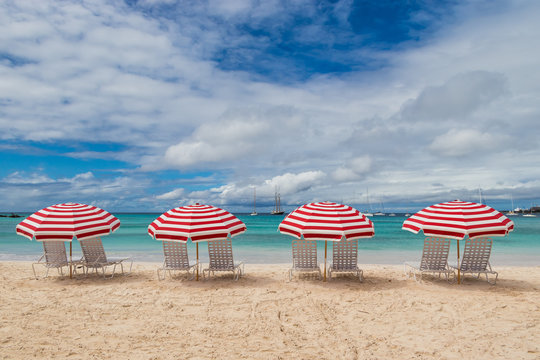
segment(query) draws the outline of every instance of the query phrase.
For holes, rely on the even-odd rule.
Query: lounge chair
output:
[[[406,272],[410,275],[414,276],[414,280],[418,280],[416,276],[419,272],[421,280],[424,273],[432,273],[439,274],[439,279],[443,273],[446,278],[446,280],[450,282],[450,275],[452,274],[455,280],[455,275],[453,270],[451,270],[448,264],[448,258],[450,246],[450,239],[440,238],[435,238],[427,237],[424,242],[422,257],[420,262],[405,262]]]
[[[329,279],[331,279],[333,273],[352,273],[359,278],[360,281],[363,281],[363,271],[359,268],[357,263],[358,251],[358,240],[347,241],[346,239],[338,242],[333,242],[333,253],[332,264],[329,266],[328,271]]]
[[[188,275],[189,279],[193,279],[198,264],[190,264],[188,256],[187,246],[186,242],[172,241],[163,241],[164,260],[163,267],[157,269],[158,279],[165,279],[165,272],[167,271],[172,278],[172,271],[186,271]],[[163,272],[163,278],[160,277],[160,272]]]
[[[492,248],[492,239],[487,238],[466,239],[462,260],[459,267],[461,274],[471,273],[472,274],[477,274],[476,278],[480,278],[480,274],[485,274],[487,283],[495,285],[498,277],[498,273],[492,270],[489,260]],[[488,274],[496,275],[493,283],[489,279]],[[458,266],[450,266],[457,270]]]
[[[107,257],[106,255],[100,238],[93,238],[79,241],[83,255],[83,266],[84,266],[86,275],[88,275],[89,270],[93,268],[96,273],[101,269],[104,277],[106,276],[106,267],[113,266],[111,277],[111,279],[114,275],[117,265],[120,265],[123,274],[124,273],[124,269],[123,265],[124,261],[130,262],[129,272],[131,272],[133,262],[131,258],[117,258]]]
[[[37,279],[39,278],[36,273],[35,265],[44,265],[47,270],[44,278],[48,277],[49,270],[52,268],[56,268],[59,274],[63,276],[63,267],[69,267],[70,265],[70,261],[68,260],[65,246],[64,241],[43,241],[44,254],[38,259],[38,261],[32,264],[32,267],[35,278]],[[71,264],[73,267],[75,273],[77,268],[81,264],[81,260],[77,260],[75,261],[71,261]]]
[[[228,239],[208,241],[209,267],[203,270],[203,278],[205,278],[205,273],[208,273],[208,277],[216,272],[232,272],[235,281],[239,279],[240,276],[244,274],[244,262],[239,262],[235,263],[233,259],[232,246],[231,240],[227,238]]]
[[[289,280],[293,280],[292,279],[293,272],[318,273],[319,279],[322,278],[322,274],[317,258],[317,248],[316,241],[310,240],[298,239],[300,240],[292,240],[292,249],[293,263],[292,267],[289,271]]]

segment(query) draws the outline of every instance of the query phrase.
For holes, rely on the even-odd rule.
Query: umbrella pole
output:
[[[460,284],[460,261],[459,263],[460,257],[459,240],[457,240],[457,259],[458,275],[458,284]]]
[[[70,242],[70,279],[72,279],[72,242]]]
[[[196,255],[197,259],[196,266],[196,281],[199,281],[199,250],[198,241],[196,244]]]
[[[327,252],[327,240],[325,240],[325,251],[324,268],[324,277],[323,281],[326,281],[326,273],[327,269],[326,268]]]

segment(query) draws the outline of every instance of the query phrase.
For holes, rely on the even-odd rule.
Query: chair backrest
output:
[[[299,239],[292,241],[293,268],[298,269],[313,269],[318,268],[317,253],[317,245],[315,240],[309,240]]]
[[[356,240],[346,241],[348,240],[343,240],[338,242],[333,242],[333,252],[332,269],[337,270],[356,270],[358,265],[357,266],[358,248],[358,241]]]
[[[165,263],[165,267],[172,269],[186,269],[190,268],[187,248],[187,243],[178,241],[163,241],[163,247]]]
[[[69,264],[68,262],[66,250],[65,245],[63,241],[42,241],[43,245],[46,264],[50,266],[66,266]]]
[[[92,238],[80,241],[79,241],[85,262],[93,264],[107,263],[107,258],[100,238]]]
[[[488,266],[492,247],[492,239],[488,238],[476,238],[474,239],[467,239],[465,244],[463,256],[460,267],[460,271],[485,271]]]
[[[434,238],[428,237],[425,238],[423,252],[420,266],[420,270],[435,270],[433,271],[445,270],[447,267],[448,258],[450,246],[450,239],[440,238]]]
[[[222,270],[234,270],[234,263],[232,249],[232,245],[231,241],[228,237],[227,239],[219,240],[208,241],[209,263],[209,269]]]

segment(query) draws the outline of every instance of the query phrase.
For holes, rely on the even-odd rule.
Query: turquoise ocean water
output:
[[[241,260],[247,263],[291,263],[291,236],[280,234],[277,229],[284,216],[260,214],[254,217],[247,214],[234,214],[246,224],[248,231],[233,238],[233,248],[235,260]],[[420,260],[424,237],[421,233],[416,235],[400,229],[406,216],[376,216],[371,218],[375,226],[375,236],[370,239],[359,239],[359,263],[372,264],[399,264],[409,260]],[[110,256],[132,256],[135,261],[152,261],[161,262],[163,258],[161,243],[151,238],[147,233],[147,226],[161,214],[114,214],[121,220],[121,227],[114,233],[102,238],[105,249]],[[517,216],[512,218],[515,224],[515,230],[506,237],[495,237],[491,262],[493,266],[521,265],[526,266],[540,266],[540,217],[532,218]],[[42,245],[35,241],[31,241],[15,233],[15,226],[25,218],[0,218],[0,261],[25,260],[35,260],[42,254]],[[207,261],[207,243],[200,243],[199,248],[201,262]],[[319,256],[322,262],[324,256],[324,242],[318,242]],[[456,259],[456,241],[452,241],[451,263]],[[80,256],[80,246],[75,240],[73,246],[74,256]],[[195,246],[190,242],[188,246],[191,259],[195,259]],[[328,243],[328,257],[331,258],[331,244]]]

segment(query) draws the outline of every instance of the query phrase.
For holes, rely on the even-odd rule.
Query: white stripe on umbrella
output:
[[[430,206],[420,211],[409,218],[403,223],[402,229],[417,233],[422,230],[426,236],[441,237],[462,240],[468,235],[471,238],[491,236],[504,236],[514,229],[514,223],[500,212],[486,205],[475,203],[456,200],[450,202],[442,203]]]
[[[357,210],[349,206],[330,202],[318,202],[303,205],[292,212],[281,222],[278,228],[281,233],[287,234],[299,239],[302,237],[307,240],[325,240],[325,246],[324,280],[326,280],[326,257],[327,241],[355,240],[361,238],[368,238],[374,236],[374,228],[373,224],[370,220]]]
[[[148,230],[149,235],[157,240],[178,241],[186,242],[190,238],[193,242],[219,240],[225,239],[229,236],[233,237],[246,231],[246,225],[232,214],[220,208],[208,205],[202,205],[196,204],[172,209],[163,214],[149,225]]]
[[[120,222],[117,218],[106,211],[97,207],[89,205],[73,203],[65,203],[47,207],[31,215],[16,226],[16,233],[25,237],[31,240],[35,238],[38,241],[66,241],[71,242],[74,237],[80,240],[106,235],[114,231],[119,228]]]

